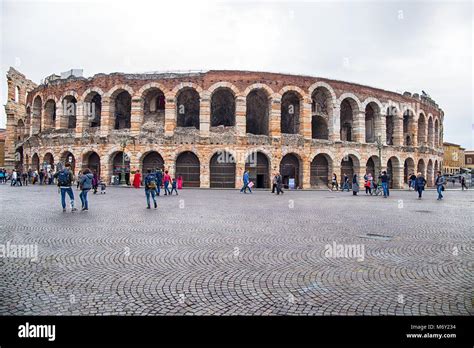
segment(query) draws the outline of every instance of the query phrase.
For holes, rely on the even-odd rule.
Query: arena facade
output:
[[[328,187],[333,172],[338,175],[358,173],[361,183],[364,172],[378,173],[380,167],[390,173],[392,188],[402,188],[407,181],[407,174],[417,171],[424,173],[429,185],[433,185],[435,170],[441,169],[444,113],[427,94],[397,93],[352,83],[321,78],[273,73],[241,71],[215,71],[182,73],[98,74],[89,78],[71,76],[65,80],[54,75],[38,86],[12,67],[7,73],[8,99],[5,108],[7,117],[6,168],[52,169],[69,161],[76,172],[87,167],[100,173],[101,178],[110,182],[113,175],[129,177],[130,172],[164,167],[174,176],[183,175],[184,186],[227,188],[240,187],[243,172],[247,167],[257,187],[270,188],[272,172],[281,172],[286,184],[292,181],[301,189]]]

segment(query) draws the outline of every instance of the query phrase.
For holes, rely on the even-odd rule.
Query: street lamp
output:
[[[376,141],[376,145],[378,150],[379,158],[379,173],[381,173],[382,167],[382,152],[383,144],[382,142],[380,133],[378,133],[377,136]]]

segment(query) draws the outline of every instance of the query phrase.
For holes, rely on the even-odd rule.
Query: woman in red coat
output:
[[[139,188],[140,188],[141,179],[141,175],[139,171],[140,170],[137,170],[134,175],[133,184],[134,187],[138,189]]]
[[[177,183],[178,189],[182,189],[183,185],[183,179],[181,175],[179,175],[177,179]]]

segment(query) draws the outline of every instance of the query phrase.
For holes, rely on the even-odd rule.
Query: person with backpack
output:
[[[160,196],[160,189],[162,185],[163,179],[163,174],[162,170],[158,168],[155,174],[157,182],[157,195]]]
[[[156,199],[157,181],[155,174],[151,173],[150,169],[147,170],[147,175],[144,182],[146,198],[147,200],[147,209],[150,209],[150,194],[152,198],[154,203],[154,207],[156,210],[157,206]]]
[[[422,174],[422,173],[419,172],[414,182],[415,182],[415,189],[418,193],[418,199],[421,200],[422,196],[422,192],[424,191],[426,183],[426,181]]]
[[[94,176],[88,168],[86,168],[83,172],[80,180],[77,181],[79,181],[79,185],[81,190],[80,197],[82,205],[82,211],[88,211],[88,202],[87,195],[90,190],[91,190]]]
[[[71,208],[71,212],[78,211],[74,206],[74,194],[72,189],[73,175],[71,169],[70,170],[71,164],[66,162],[64,169],[56,173],[54,176],[57,180],[58,186],[60,190],[61,196],[61,201],[63,212],[66,212],[66,203],[65,198],[67,193],[70,199]]]
[[[437,174],[435,182],[435,184],[437,188],[438,197],[437,200],[442,200],[443,198],[442,191],[444,191],[445,190],[444,185],[446,184],[446,180],[444,176],[442,175],[440,171],[438,171]]]

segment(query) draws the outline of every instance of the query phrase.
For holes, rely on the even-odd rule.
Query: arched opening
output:
[[[425,145],[426,139],[426,122],[425,117],[424,115],[420,113],[419,115],[418,122],[418,131],[417,138],[418,146],[422,146]]]
[[[39,157],[37,153],[34,153],[31,159],[32,169],[36,171],[39,171],[40,169],[40,161]]]
[[[323,87],[318,87],[313,91],[312,96],[312,139],[321,139],[328,140],[329,132],[328,127],[329,115],[332,115],[333,109],[333,104],[331,94],[327,88]]]
[[[45,104],[45,108],[44,106],[45,111],[45,115],[44,128],[47,129],[53,129],[55,128],[56,120],[56,104],[54,100],[50,99]]]
[[[142,170],[142,174],[143,180],[148,170],[151,170],[151,172],[155,172],[159,169],[164,170],[164,161],[162,157],[159,153],[155,151],[150,151],[152,152],[149,152],[143,157],[141,166]]]
[[[376,103],[372,102],[366,106],[365,111],[365,143],[374,143],[376,140],[376,123],[378,119],[379,121],[380,115],[380,108]]]
[[[25,125],[23,121],[23,120],[19,119],[17,124],[16,131],[16,139],[19,141],[23,141],[23,140],[25,136]]]
[[[421,159],[418,161],[417,168],[417,172],[422,173],[422,175],[426,178],[425,163],[423,159]]]
[[[434,173],[433,162],[431,159],[428,161],[427,170],[427,176],[426,178],[428,187],[429,186],[433,186],[434,182]]]
[[[411,158],[407,158],[404,163],[404,183],[408,184],[409,177],[413,174],[417,174],[415,172],[415,167],[414,160]]]
[[[64,124],[64,128],[73,129],[75,129],[76,125],[77,117],[77,102],[76,97],[68,95],[70,96],[66,96],[63,100],[63,112]]]
[[[357,104],[352,98],[347,98],[342,101],[340,109],[340,139],[343,141],[350,141],[350,142],[354,141],[353,127],[354,117],[358,110]]]
[[[341,161],[341,162],[340,182],[343,183],[344,174],[345,176],[346,174],[349,180],[349,185],[352,186],[352,178],[354,174],[354,173],[359,174],[359,165],[360,167],[359,160],[353,155],[345,155]]]
[[[434,132],[435,140],[434,138],[435,147],[439,147],[440,146],[439,141],[440,137],[439,136],[439,126],[438,119],[436,119],[435,122]]]
[[[33,106],[33,112],[31,121],[32,125],[32,134],[37,134],[42,131],[41,130],[41,126],[42,108],[42,100],[40,96],[38,96],[34,99]]]
[[[14,165],[15,169],[19,170],[23,170],[24,166],[24,154],[23,147],[21,146],[17,148],[15,152],[15,160]]]
[[[143,112],[144,114],[143,123],[155,123],[160,126],[164,127],[165,119],[165,109],[166,101],[164,93],[158,88],[154,87],[144,92],[142,99],[143,101]]]
[[[281,101],[281,133],[290,134],[299,134],[300,118],[300,106],[301,96],[297,93],[293,91],[288,91],[283,94]]]
[[[15,86],[15,90],[14,101],[17,103],[19,103],[20,99],[20,90],[19,86]]]
[[[247,95],[246,102],[246,132],[249,133],[259,135],[268,135],[270,102],[269,97],[264,89],[254,89]]]
[[[397,114],[396,108],[394,107],[390,107],[388,108],[387,109],[387,113],[385,123],[386,121],[386,141],[387,145],[393,145],[394,143],[394,138],[395,122],[395,118]]]
[[[397,170],[395,170],[399,168],[399,160],[395,157],[391,157],[387,162],[387,172],[389,179],[389,186],[390,188],[394,188],[394,183],[399,182],[398,179],[397,174]]]
[[[218,152],[213,155],[210,162],[210,188],[235,188],[236,163],[234,158],[229,152],[221,151],[223,152]]]
[[[312,188],[324,188],[328,187],[330,178],[332,175],[331,169],[332,165],[332,161],[330,157],[326,154],[317,154],[313,159],[310,166],[310,184]]]
[[[100,178],[101,171],[100,168],[100,157],[97,153],[92,151],[87,153],[83,156],[83,169],[89,168],[92,172],[93,173],[97,174],[98,178]]]
[[[373,178],[377,178],[380,171],[380,162],[379,157],[374,155],[375,156],[371,156],[366,163],[366,174],[370,173],[371,174]]]
[[[434,166],[433,181],[433,185],[434,185],[436,174],[437,176],[437,172],[441,170],[439,164],[437,160],[435,160]]]
[[[111,156],[112,174],[116,176],[119,183],[122,181],[122,176],[124,175],[126,185],[130,185],[130,157],[125,153],[121,151],[117,151]]]
[[[198,92],[194,89],[190,87],[186,87],[181,90],[178,95],[177,100],[177,127],[193,127],[199,130],[200,116],[200,97]]]
[[[298,156],[292,153],[285,155],[282,159],[280,163],[280,174],[282,177],[282,181],[285,188],[293,187],[294,188],[299,188],[301,180],[300,175],[300,160]]]
[[[213,93],[211,97],[211,127],[225,126],[226,127],[235,125],[235,110],[236,108],[235,97],[231,89],[227,88],[217,88]]]
[[[100,127],[101,123],[102,98],[100,94],[94,91],[88,94],[85,99],[85,109],[84,111],[88,121],[88,127],[93,128]]]
[[[184,187],[200,187],[200,161],[198,157],[194,153],[190,151],[187,151],[180,153],[176,160],[176,177],[182,177]]]
[[[270,188],[270,168],[269,161],[267,157],[264,153],[260,152],[253,152],[247,156],[245,164],[245,168],[249,173],[249,179],[254,183],[256,188]]]
[[[61,168],[57,168],[61,170],[65,165],[66,163],[70,163],[72,172],[75,173],[75,158],[73,154],[71,152],[67,151],[61,155]]]
[[[30,134],[32,124],[31,119],[31,109],[32,108],[28,107],[26,109],[25,127],[25,135],[27,138]]]
[[[49,172],[51,170],[55,171],[54,161],[54,157],[51,153],[47,153],[44,155],[43,162],[43,169],[44,169]]]
[[[433,147],[434,145],[434,128],[433,121],[432,117],[429,117],[428,122],[428,145],[429,147]]]
[[[412,124],[414,120],[414,116],[412,112],[410,110],[406,110],[404,113],[403,118],[403,124],[404,144],[406,146],[413,146],[413,138],[414,136],[412,128]]]
[[[118,130],[123,129],[129,129],[131,126],[131,94],[127,91],[123,90],[118,92],[115,98],[114,103],[114,114],[115,122],[114,129]]]

